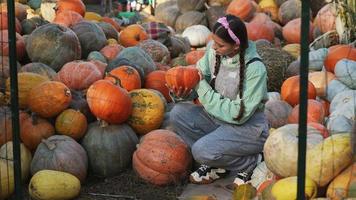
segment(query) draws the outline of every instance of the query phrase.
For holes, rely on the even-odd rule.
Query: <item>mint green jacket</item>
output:
[[[214,90],[209,84],[209,82],[212,76],[210,70],[211,61],[215,60],[215,51],[212,47],[212,45],[208,45],[205,55],[198,61],[197,66],[202,72],[205,78],[200,81],[195,88],[195,90],[199,97],[199,100],[209,114],[213,115],[214,117],[226,122],[236,124],[242,124],[248,120],[255,112],[256,110],[263,111],[264,107],[264,103],[267,99],[267,74],[265,65],[261,61],[256,61],[248,65],[245,71],[245,75],[243,91],[243,99],[245,107],[245,112],[240,120],[234,120],[240,111],[241,99],[238,92],[236,99],[232,100],[223,96]],[[255,42],[249,41],[249,46],[245,54],[245,63],[256,57],[260,58],[256,50]],[[239,56],[238,54],[231,58],[222,57],[221,62],[224,66],[234,68],[239,67]]]

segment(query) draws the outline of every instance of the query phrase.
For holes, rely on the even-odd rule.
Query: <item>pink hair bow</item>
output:
[[[240,42],[239,38],[235,35],[231,29],[230,30],[229,24],[226,18],[227,17],[222,17],[218,19],[217,22],[221,24],[228,32],[230,37],[234,40],[237,45],[241,44],[240,43]]]

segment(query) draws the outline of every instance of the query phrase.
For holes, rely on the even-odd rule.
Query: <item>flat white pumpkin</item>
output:
[[[348,87],[352,89],[356,89],[356,61],[346,59],[342,59],[336,63],[335,70],[335,72],[336,78]]]
[[[189,41],[191,46],[205,46],[207,41],[207,39],[211,33],[209,29],[206,26],[202,25],[194,25],[185,29],[182,34],[183,37],[187,37]]]

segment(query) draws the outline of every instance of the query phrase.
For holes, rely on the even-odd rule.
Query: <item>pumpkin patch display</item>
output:
[[[202,25],[194,25],[185,29],[182,34],[182,37],[187,37],[192,47],[198,47],[205,46],[207,42],[209,35],[210,37],[211,32],[206,26]]]
[[[158,70],[157,70],[150,73],[146,76],[145,83],[144,87],[148,89],[153,89],[158,91],[163,95],[167,102],[171,102],[172,100],[169,94],[169,90],[167,86],[166,85],[166,81],[165,77],[166,75],[166,71]]]
[[[299,85],[300,77],[298,76],[292,76],[283,82],[281,89],[281,99],[287,102],[292,106],[299,104],[299,96],[300,90]],[[316,90],[314,85],[309,81],[308,82],[308,99],[315,99],[316,97]]]
[[[100,52],[106,59],[106,60],[110,62],[112,60],[119,54],[124,47],[120,46],[122,45],[116,44],[109,44],[111,45],[107,45],[100,50]]]
[[[86,9],[84,3],[80,0],[58,0],[57,3],[56,10],[56,14],[63,12],[61,11],[70,10],[76,12],[82,16],[83,18],[85,15],[85,13]]]
[[[35,62],[31,63],[29,63],[25,65],[20,68],[19,72],[29,72],[33,73],[47,77],[48,77],[49,80],[54,80],[57,75],[57,73],[51,68],[47,65],[43,63]]]
[[[2,56],[7,56],[9,55],[9,51],[8,30],[0,30],[0,52]],[[24,39],[19,33],[15,33],[16,41],[16,55],[18,60],[22,60],[22,59],[25,55],[26,52],[25,47],[25,43]]]
[[[188,52],[185,56],[185,60],[188,65],[196,65],[197,62],[204,56],[205,52],[205,50],[196,50]]]
[[[307,118],[307,122],[310,122],[323,123],[325,115],[325,111],[323,106],[319,101],[312,99],[308,99],[307,105],[308,104]],[[288,117],[288,123],[294,124],[293,123],[297,124],[299,120],[299,104],[295,106]]]
[[[292,107],[287,102],[279,100],[270,100],[266,103],[264,112],[266,116],[268,121],[272,128],[278,128],[287,124],[288,122],[288,117],[292,111]]]
[[[327,71],[334,73],[334,70],[337,63],[339,61],[342,59],[346,59],[356,61],[356,48],[355,48],[350,45],[336,45],[329,48],[329,51],[324,61],[324,65]]]
[[[182,89],[188,88],[188,90],[194,88],[199,81],[200,79],[198,72],[198,69],[194,66],[178,66],[170,69],[166,72],[166,81],[168,86],[172,88],[184,88]]]
[[[256,10],[251,0],[232,0],[230,4],[228,6],[225,13],[230,14],[240,17],[242,20],[247,21],[250,19],[252,19],[253,15],[254,14]]]
[[[102,22],[97,22],[96,24],[102,29],[105,35],[108,40],[110,39],[114,39],[115,41],[119,39],[118,38],[119,35],[117,31],[110,23]]]
[[[328,3],[319,10],[314,20],[314,26],[319,29],[322,33],[327,33],[325,32],[336,30],[336,25],[337,9],[335,5],[331,3]]]
[[[88,104],[91,111],[96,117],[109,123],[118,124],[122,123],[128,119],[132,111],[132,102],[130,97],[127,91],[119,86],[115,85],[115,84],[108,80],[99,80],[90,86],[88,90],[86,95]]]
[[[133,104],[132,109],[132,113],[128,119],[128,123],[134,130],[138,134],[143,135],[147,133],[160,127],[164,117],[165,106],[164,103],[159,95],[151,90],[147,89],[136,89],[138,90],[133,90],[129,93]]]
[[[120,32],[120,44],[124,46],[125,47],[129,47],[137,45],[140,42],[149,38],[148,35],[145,30],[142,26],[137,24],[132,24],[134,25],[130,25]]]
[[[284,26],[282,31],[283,37],[287,42],[288,43],[300,43],[301,37],[301,18],[297,18],[290,21]],[[313,26],[311,21],[310,24],[309,40],[312,41],[313,35]]]
[[[354,60],[342,59],[336,63],[334,71],[335,73],[336,78],[348,87],[354,90],[356,89],[356,59]]]
[[[329,84],[331,80],[335,79],[335,75],[333,73],[325,71],[320,71],[322,72],[313,72],[309,73],[309,80],[314,86],[316,90],[316,95],[320,97],[324,97],[326,94],[326,88],[328,84]]]
[[[82,138],[86,132],[87,128],[87,120],[85,116],[81,112],[73,110],[74,109],[66,109],[56,118],[55,125],[56,132],[60,134],[69,136],[74,139],[78,140]]]
[[[161,43],[155,40],[150,39],[146,39],[148,40],[141,41],[137,46],[144,50],[152,59],[155,62],[166,64],[168,64],[170,61],[170,53],[167,47]]]
[[[141,88],[141,79],[139,74],[136,69],[130,66],[121,66],[119,67],[114,69],[108,73],[107,74],[105,78],[105,80],[109,80],[116,84],[116,82],[123,88],[127,90],[128,92],[132,90]]]
[[[82,182],[86,179],[88,164],[88,160],[86,152],[83,147],[79,144],[73,139],[67,136],[63,135],[54,135],[47,139],[43,140],[36,150],[31,165],[31,174],[33,175],[42,170],[55,170],[70,173],[76,177]]]
[[[173,132],[166,130],[158,129],[160,130],[155,130],[145,135],[141,140],[136,151],[134,152],[133,157],[133,168],[141,178],[150,183],[157,185],[165,185],[176,182],[183,178],[187,175],[191,162],[192,157],[188,149],[188,146],[184,143],[182,139]]]
[[[56,16],[53,21],[53,23],[68,27],[70,27],[82,21],[83,21],[83,17],[78,13],[70,10],[64,10],[56,14]]]
[[[248,36],[249,39],[255,41],[261,39],[265,39],[271,42],[275,41],[274,40],[274,34],[273,27],[271,27],[269,23],[262,23],[257,21],[253,21],[251,22],[246,24],[246,25]]]

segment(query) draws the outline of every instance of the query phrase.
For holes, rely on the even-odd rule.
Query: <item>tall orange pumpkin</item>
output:
[[[84,17],[86,9],[84,3],[80,0],[58,0],[56,9],[57,7],[56,13],[59,13],[65,10],[71,10],[78,13],[83,17]]]
[[[107,80],[109,80],[115,83],[118,81],[119,81],[120,86],[124,88],[128,91],[141,88],[141,79],[139,74],[136,69],[130,66],[121,66],[117,68],[116,68],[109,72],[109,74],[104,78]]]
[[[292,106],[299,104],[299,97],[300,89],[299,84],[300,80],[300,76],[292,76],[283,82],[281,89],[281,99],[287,102]],[[308,82],[308,99],[315,99],[316,97],[316,90],[313,84],[309,81]]]
[[[288,43],[300,43],[301,37],[301,18],[297,18],[290,21],[283,27],[282,32],[284,38],[287,42]],[[309,38],[309,42],[311,42],[313,37],[313,25],[311,21],[310,23]]]
[[[166,102],[171,102],[172,100],[169,94],[169,90],[167,86],[166,85],[166,81],[165,77],[166,75],[166,71],[161,70],[157,70],[150,73],[146,76],[145,83],[145,88],[149,89],[153,89],[157,90],[162,93],[165,98],[168,101]]]
[[[327,71],[334,72],[334,69],[336,64],[339,60],[344,59],[352,60],[356,61],[356,48],[355,48],[350,45],[337,45],[329,48],[329,52],[324,61],[324,66],[325,66]]]
[[[204,55],[205,54],[205,50],[194,50],[189,52],[185,55],[185,59],[188,65],[195,65]]]
[[[171,88],[178,88],[182,87],[184,89],[186,88],[191,89],[196,86],[200,79],[197,68],[194,66],[179,66],[169,69],[166,73],[166,79],[167,85]]]
[[[166,130],[159,129],[151,132],[144,136],[139,145],[137,149],[133,155],[133,167],[137,174],[143,179],[147,181],[152,184],[159,185],[164,185],[177,182],[186,176],[191,163],[192,158],[187,145],[183,141],[182,139],[173,132]]]
[[[308,99],[308,103],[307,120],[308,124],[310,122],[323,123],[324,117],[325,117],[325,113],[324,108],[322,104],[316,100],[312,99]],[[294,107],[288,118],[288,123],[298,123],[299,119],[299,105],[298,105]]]
[[[256,10],[252,2],[252,0],[235,0],[231,1],[226,10],[226,14],[231,14],[240,17],[242,20],[247,21],[252,18],[254,13]]]
[[[139,42],[145,40],[149,38],[147,33],[143,27],[141,25],[137,24],[132,24],[134,25],[130,25],[120,32],[120,44],[121,44],[125,47],[129,47],[137,45]]]
[[[87,92],[87,100],[89,107],[91,111],[96,117],[109,123],[115,124],[119,124],[125,122],[131,114],[132,110],[132,102],[130,97],[127,91],[108,80],[99,80],[90,86]]]
[[[53,23],[59,24],[64,26],[69,27],[76,24],[77,23],[82,21],[83,19],[83,17],[78,13],[74,11],[70,10],[64,10],[62,11],[57,13],[54,19]]]

